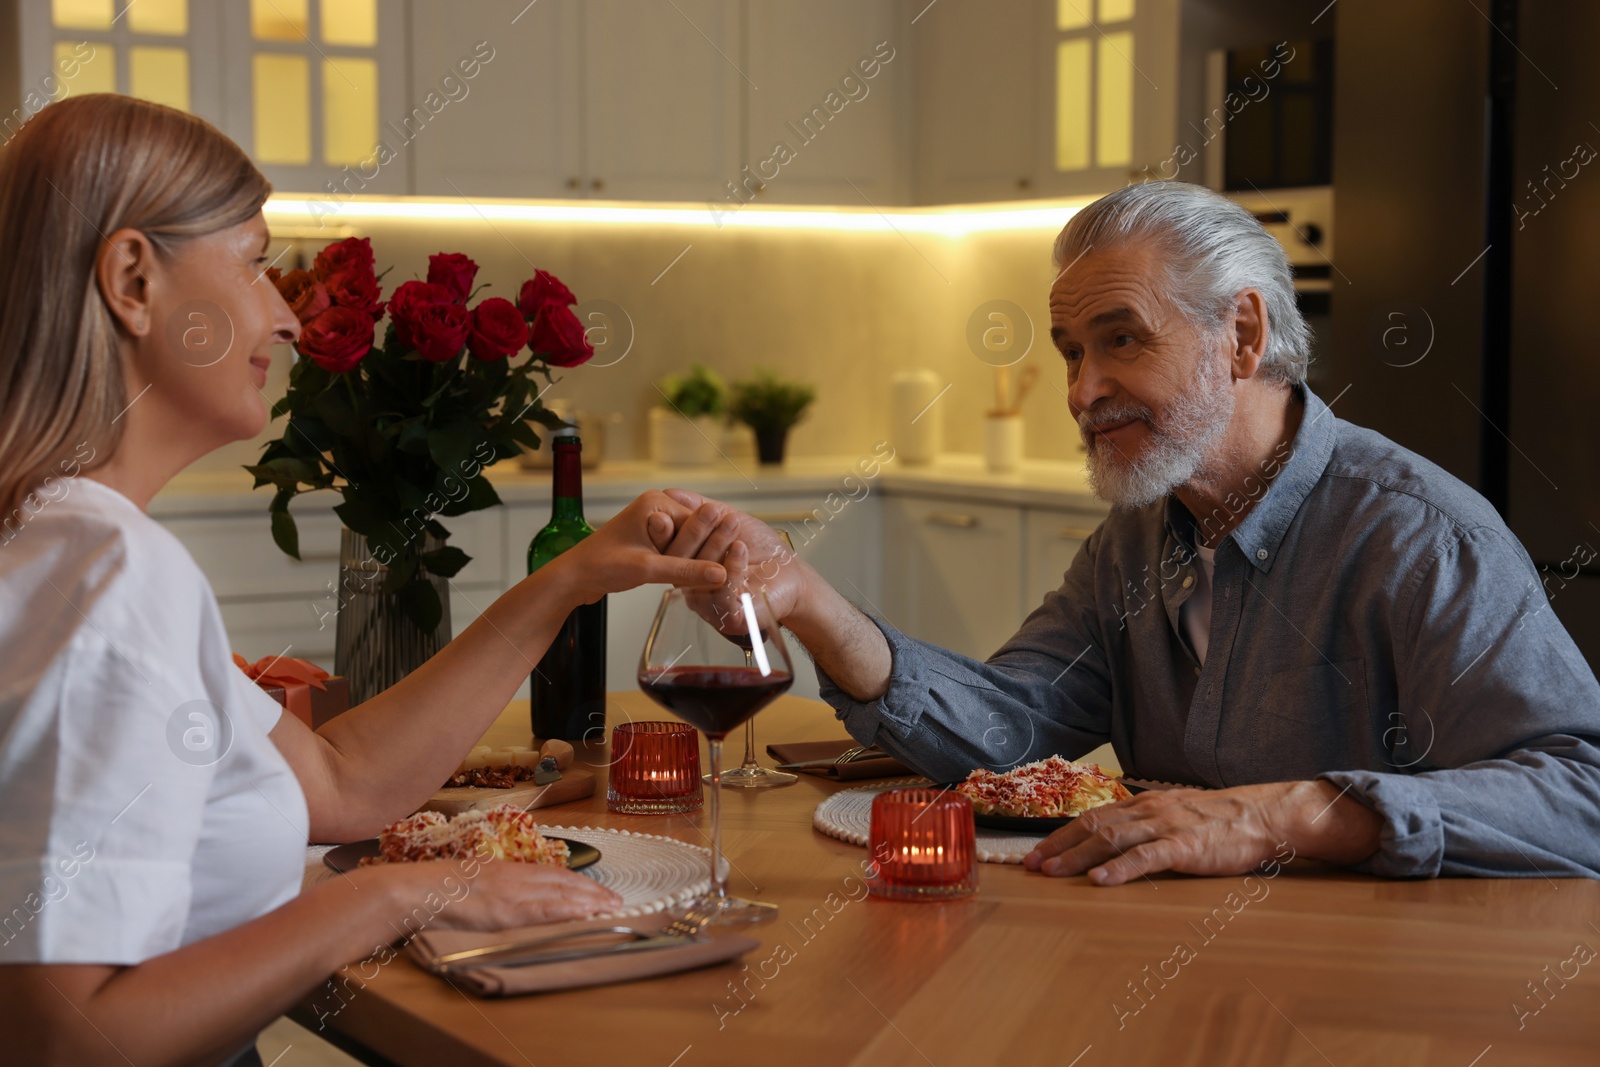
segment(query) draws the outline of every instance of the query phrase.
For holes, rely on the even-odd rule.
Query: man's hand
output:
[[[1024,859],[1026,868],[1057,876],[1086,875],[1097,885],[1117,885],[1161,870],[1201,875],[1245,874],[1276,855],[1281,844],[1287,843],[1297,856],[1344,864],[1359,863],[1378,848],[1380,816],[1359,802],[1343,795],[1327,781],[1260,784],[1217,790],[1155,790],[1090,811],[1050,835]]]

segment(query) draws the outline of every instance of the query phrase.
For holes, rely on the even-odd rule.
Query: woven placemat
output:
[[[541,826],[539,831],[550,836],[567,838],[589,844],[601,851],[600,861],[580,871],[623,897],[623,907],[610,914],[617,916],[636,916],[670,909],[709,892],[710,849],[671,838],[622,830],[580,827]]]
[[[925,778],[895,780],[841,791],[826,798],[814,811],[813,828],[827,835],[865,848],[869,841],[872,800],[877,793],[890,789],[931,784]],[[1020,864],[1023,859],[1045,836],[976,827],[975,845],[980,862]]]

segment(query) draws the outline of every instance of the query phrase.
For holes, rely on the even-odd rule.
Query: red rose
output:
[[[374,275],[374,258],[369,238],[349,238],[328,245],[315,256],[312,273],[320,280],[325,281],[340,272],[353,269],[369,276]]]
[[[336,305],[350,308],[368,315],[375,321],[384,315],[384,303],[376,279],[369,273],[356,269],[351,269],[338,272],[327,279],[325,287],[332,302]]]
[[[473,280],[479,268],[475,262],[465,255],[457,253],[442,253],[429,256],[428,283],[438,285],[449,291],[455,302],[464,304],[471,290]]]
[[[530,330],[520,311],[509,301],[495,296],[484,300],[473,310],[468,340],[468,351],[473,358],[487,362],[506,358],[521,349],[529,340]]]
[[[415,280],[402,283],[395,291],[387,306],[396,328],[397,339],[405,347],[416,347],[414,328],[424,310],[435,305],[452,303],[450,293],[441,286]]]
[[[594,351],[579,320],[570,308],[557,304],[547,304],[532,324],[530,348],[536,356],[552,366],[573,367],[586,362],[593,357]]]
[[[275,284],[280,294],[302,324],[308,323],[328,308],[331,302],[329,295],[322,283],[305,270],[293,270],[275,279]]]
[[[414,346],[424,359],[434,362],[444,362],[455,358],[460,352],[467,339],[471,324],[471,314],[463,305],[451,303],[435,303],[423,307],[412,325]]]
[[[297,349],[324,370],[334,373],[343,373],[352,370],[371,349],[373,344],[373,322],[370,316],[351,308],[332,306],[303,326]]]
[[[518,307],[529,320],[535,319],[543,308],[551,305],[569,307],[576,303],[576,298],[560,280],[548,272],[536,269],[535,277],[525,282],[521,288],[518,300]]]

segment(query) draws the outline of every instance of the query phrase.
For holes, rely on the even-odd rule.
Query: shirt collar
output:
[[[1227,535],[1236,543],[1247,560],[1263,573],[1269,572],[1291,522],[1324,473],[1333,450],[1337,421],[1329,407],[1305,385],[1294,386],[1295,395],[1306,404],[1302,419],[1286,455],[1275,454],[1264,461],[1254,483],[1266,487],[1242,522]],[[1175,495],[1169,494],[1165,509],[1166,527],[1188,545],[1195,544],[1194,534],[1202,522],[1193,517]]]

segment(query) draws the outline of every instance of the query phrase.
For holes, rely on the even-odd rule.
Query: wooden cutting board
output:
[[[591,796],[596,790],[596,778],[593,772],[580,768],[570,767],[563,771],[561,780],[546,786],[525,782],[503,789],[484,787],[449,787],[438,790],[420,810],[436,811],[447,816],[453,816],[470,810],[485,809],[501,804],[514,804],[527,810],[553,806]]]

